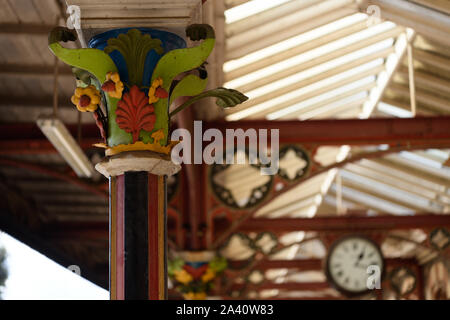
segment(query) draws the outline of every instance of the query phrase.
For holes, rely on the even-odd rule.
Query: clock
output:
[[[370,289],[367,281],[369,277],[380,276],[380,284],[384,273],[384,260],[381,251],[375,242],[364,236],[359,236],[354,235],[341,238],[331,245],[326,262],[326,275],[330,283],[338,290],[347,295],[355,295],[365,293]],[[369,284],[373,284],[373,281],[369,281]]]

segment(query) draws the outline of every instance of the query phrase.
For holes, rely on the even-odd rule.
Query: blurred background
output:
[[[203,120],[210,128],[280,128],[280,170],[276,176],[261,176],[258,169],[250,165],[185,165],[181,172],[168,180],[168,220],[170,248],[173,252],[211,250],[226,258],[229,265],[209,298],[265,299],[450,299],[449,265],[450,221],[450,138],[448,133],[450,109],[450,3],[445,0],[358,1],[354,0],[211,0],[116,1],[0,0],[0,205],[0,275],[1,296],[6,299],[108,299],[108,181],[92,167],[104,157],[103,151],[92,146],[101,139],[90,113],[78,113],[70,101],[76,85],[71,69],[56,60],[47,47],[47,33],[56,25],[66,25],[68,4],[81,7],[81,33],[85,43],[98,31],[129,25],[164,28],[182,35],[186,24],[204,22],[215,27],[217,43],[207,65],[210,87],[223,86],[241,91],[251,99],[225,113],[211,101],[197,103],[192,114],[176,116],[172,128],[182,127],[186,121]],[[374,242],[382,254],[384,270],[381,289],[352,293],[338,286],[326,262],[333,248],[343,236],[365,237]],[[60,129],[77,142],[62,154],[45,135],[45,126],[37,126],[38,118],[55,114],[61,120]],[[180,299],[173,282],[169,297]],[[76,265],[81,271],[81,278],[67,267]],[[63,45],[74,48],[83,46],[83,41]]]

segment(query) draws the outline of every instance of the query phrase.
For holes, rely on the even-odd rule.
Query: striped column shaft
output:
[[[112,300],[129,300],[142,299],[161,300],[167,298],[167,273],[166,258],[167,254],[166,239],[166,180],[164,176],[158,176],[144,172],[127,172],[120,176],[110,178],[110,295]]]

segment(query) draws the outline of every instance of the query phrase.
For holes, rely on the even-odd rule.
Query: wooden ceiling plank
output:
[[[316,0],[304,0],[302,1],[289,1],[280,5],[250,16],[232,23],[227,24],[225,28],[226,36],[228,38],[241,33],[248,31],[248,30],[262,25],[268,23],[278,20],[285,16],[296,12],[301,15],[301,10],[304,10],[309,7],[319,2]]]
[[[11,7],[8,1],[9,0],[0,0],[0,7],[2,8],[0,11],[0,24],[6,23],[10,23],[12,24],[20,22],[18,17],[14,11]]]
[[[333,103],[355,95],[362,92],[372,90],[376,85],[376,81],[360,86],[337,95],[302,109],[291,112],[280,117],[279,120],[288,120],[297,118],[304,114],[308,112],[328,105]]]
[[[435,76],[427,73],[416,70],[414,74],[416,86],[420,88],[431,90],[446,95],[450,95],[450,81]],[[409,72],[403,67],[399,68],[398,72],[403,78],[407,78]]]
[[[412,209],[414,211],[427,211],[437,213],[441,213],[441,210],[431,205],[431,201],[428,201],[428,205],[424,206],[412,203],[407,199],[402,197],[398,197],[388,192],[389,191],[383,192],[379,190],[375,190],[368,184],[361,182],[352,181],[347,179],[343,178],[343,186],[356,190],[387,202]]]
[[[432,12],[438,15],[440,19],[435,19],[431,16],[428,15],[429,11],[425,12],[426,8],[416,5],[414,12],[397,8],[396,6],[401,3],[402,7],[415,4],[403,0],[390,1],[382,0],[370,0],[369,2],[380,7],[381,9],[383,19],[389,20],[401,25],[412,28],[417,32],[444,44],[450,44],[450,40],[448,34],[450,31],[450,22],[445,22],[444,15],[436,11]],[[439,21],[444,21],[443,24]]]
[[[358,162],[357,166],[363,168],[365,172],[373,172],[374,174],[378,174],[382,177],[389,176],[389,179],[396,181],[404,186],[409,185],[413,185],[410,192],[415,192],[422,189],[427,190],[426,194],[431,195],[429,194],[434,193],[438,196],[441,195],[447,197],[448,195],[445,191],[445,187],[440,185],[436,185],[433,181],[426,180],[424,176],[418,176],[412,173],[408,173],[408,167],[403,166],[399,165],[396,167],[390,166],[388,162],[384,163],[380,162],[376,162],[378,159],[371,160],[365,159],[362,161]],[[420,186],[418,185],[417,181],[420,181]]]
[[[14,64],[0,64],[0,73],[3,77],[7,76],[22,77],[33,77],[54,76],[54,70],[53,66],[43,65]],[[70,67],[64,64],[59,66],[58,71],[58,76],[69,76],[74,77]]]
[[[435,95],[430,94],[423,91],[416,90],[416,97],[417,101],[432,108],[446,113],[450,113],[450,103],[446,100],[440,98]],[[409,91],[408,87],[395,83],[391,83],[388,90],[391,90],[403,97],[409,97]]]
[[[251,0],[224,0],[225,4],[225,7],[227,10],[232,8],[243,4],[250,1]]]
[[[314,83],[342,73],[374,60],[385,57],[394,52],[392,47],[384,50],[369,55],[355,60],[306,79],[260,96],[249,100],[231,110],[227,110],[227,114],[233,114],[250,107],[255,106],[269,100],[298,89],[305,87]],[[299,101],[298,99],[293,99],[273,107],[273,109],[265,109],[268,110],[274,110],[290,105]],[[363,74],[371,75],[377,73],[378,67],[373,69],[374,72],[365,73]],[[343,80],[340,84],[345,84],[347,80]],[[259,114],[255,112],[255,116]]]
[[[279,52],[271,56],[258,60],[253,63],[246,65],[225,73],[225,81],[230,81],[234,79],[268,66],[290,58],[299,54],[303,53],[344,37],[360,31],[366,28],[366,21],[362,21],[345,28],[338,30],[327,35],[302,44],[285,51]]]
[[[18,17],[21,23],[31,23],[40,24],[43,22],[36,10],[33,4],[33,3],[28,0],[8,0],[11,7]],[[49,23],[54,23],[54,21],[53,21]]]
[[[266,37],[273,34],[279,35],[280,31],[291,28],[295,25],[301,25],[312,19],[331,12],[334,10],[341,9],[343,6],[352,4],[353,0],[325,0],[316,5],[307,8],[296,12],[292,12],[289,14],[264,24],[263,25],[248,29],[245,31],[230,37],[227,37],[227,49],[230,50],[244,46],[246,46],[250,43]]]
[[[381,102],[394,106],[409,112],[411,111],[411,108],[409,104],[404,103],[404,101],[400,101],[390,98],[385,95],[385,97],[383,97]],[[424,116],[436,116],[440,114],[438,112],[424,108],[422,105],[418,105],[417,114],[417,115]],[[391,114],[388,115],[392,116]]]
[[[47,24],[52,25],[50,24],[56,23],[57,16],[61,16],[61,11],[62,11],[58,4],[58,0],[32,0],[34,7],[41,19],[41,23],[43,24]]]
[[[388,185],[397,189],[409,192],[428,199],[434,201],[437,197],[437,193],[431,190],[424,188],[419,184],[412,184],[393,176],[388,172],[381,172],[372,170],[366,167],[363,167],[356,164],[347,164],[344,169],[348,171],[370,179],[373,179],[381,183]]]
[[[367,101],[367,97],[350,102],[346,103],[336,107],[336,106],[331,107],[327,105],[321,108],[319,108],[301,116],[302,121],[306,120],[315,119],[324,119],[336,117],[341,118],[353,118],[357,116],[362,109],[363,104]]]
[[[413,167],[408,166],[386,158],[382,158],[378,159],[371,159],[370,161],[390,168],[389,170],[393,169],[397,170],[406,174],[417,176],[417,181],[422,181],[422,184],[425,184],[426,180],[434,184],[440,188],[435,190],[441,190],[448,195],[450,191],[446,191],[450,188],[450,181],[447,179],[433,175],[427,172],[418,169]]]
[[[405,24],[403,25],[414,28],[419,33],[422,28],[433,29],[444,33],[450,31],[450,22],[448,19],[447,15],[435,10],[424,7],[410,1],[402,0],[390,1],[392,0],[369,0],[370,4],[378,5],[381,9],[383,17],[395,22],[399,19],[407,19],[414,24]]]
[[[377,206],[370,203],[364,202],[349,196],[346,192],[342,192],[342,198],[344,203],[348,203],[346,202],[352,203],[364,208],[366,210],[370,210],[378,212],[384,211],[382,206]],[[332,184],[332,186],[330,189],[328,194],[336,198],[337,196],[336,192],[334,191],[336,187],[336,184]],[[327,214],[326,217],[331,217],[331,216],[328,212],[328,216]]]
[[[344,8],[335,10],[328,14],[317,16],[305,22],[291,25],[284,29],[279,30],[277,33],[270,33],[265,35],[257,40],[243,39],[244,45],[236,46],[233,50],[228,46],[233,43],[231,39],[227,39],[227,44],[226,42],[227,50],[225,56],[226,61],[239,58],[253,52],[264,48],[305,32],[329,23],[354,13],[356,12],[356,8]]]
[[[403,28],[397,27],[389,31],[354,43],[345,47],[302,63],[270,75],[259,79],[250,83],[234,88],[244,93],[245,93],[257,88],[274,82],[288,77],[297,73],[299,73],[313,67],[338,58],[369,46],[387,39],[394,38],[403,32]]]
[[[442,57],[426,51],[419,49],[415,48],[414,51],[414,58],[426,64],[429,64],[438,68],[447,71],[445,72],[450,72],[450,59],[446,59]]]
[[[418,4],[440,11],[449,15],[450,15],[450,2],[447,0],[409,0]]]

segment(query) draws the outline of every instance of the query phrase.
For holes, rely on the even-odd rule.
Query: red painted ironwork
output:
[[[348,217],[342,216],[338,217],[310,218],[290,218],[268,219],[250,219],[238,229],[241,231],[252,232],[266,231],[269,224],[271,231],[320,231],[325,232],[348,231],[369,231],[380,230],[411,229],[417,228],[426,229],[430,229],[438,227],[450,227],[450,215],[443,215],[419,213],[413,216],[405,216],[383,215],[372,217]]]
[[[158,221],[158,176],[150,174],[148,176],[148,278],[149,300],[159,300],[159,279],[160,275],[159,266],[159,250]]]

